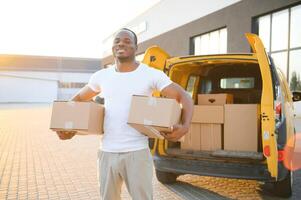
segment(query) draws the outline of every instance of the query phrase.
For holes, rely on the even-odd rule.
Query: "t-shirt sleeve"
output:
[[[100,75],[101,75],[100,71],[95,73],[90,77],[88,84],[87,85],[95,92],[100,92],[100,83],[101,79]]]
[[[156,90],[162,91],[163,89],[172,83],[172,82],[168,76],[163,72],[159,70],[154,69],[153,78],[153,89]]]

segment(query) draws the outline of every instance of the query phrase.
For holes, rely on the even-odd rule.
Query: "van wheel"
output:
[[[287,198],[291,196],[292,195],[293,175],[291,171],[288,171],[287,175],[286,176],[282,181],[278,181],[274,183],[274,192],[277,196]]]
[[[159,182],[163,183],[164,184],[168,184],[175,183],[178,176],[178,175],[173,173],[160,171],[156,169],[156,176]]]

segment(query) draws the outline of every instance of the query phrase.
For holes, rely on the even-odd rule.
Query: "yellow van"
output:
[[[173,142],[158,139],[150,140],[150,145],[154,158],[154,162],[156,170],[156,175],[159,181],[163,183],[170,183],[175,182],[177,177],[184,174],[189,174],[257,180],[272,183],[276,194],[280,196],[287,197],[291,196],[292,192],[292,171],[284,167],[283,160],[284,148],[289,138],[293,137],[295,133],[293,121],[294,116],[293,111],[293,98],[288,86],[286,79],[281,71],[274,66],[272,59],[267,56],[260,38],[256,34],[247,33],[246,37],[254,53],[242,54],[230,54],[195,56],[171,57],[159,47],[152,47],[148,49],[142,62],[147,64],[152,67],[162,70],[175,82],[182,86],[192,97],[196,101],[197,95],[201,93],[207,94],[208,93],[229,93],[233,95],[233,104],[259,104],[259,110],[258,116],[259,122],[259,131],[252,134],[258,134],[258,151],[253,153],[242,151],[222,151],[223,154],[216,155],[214,151],[206,151],[182,150],[180,142]],[[231,86],[222,86],[221,82],[234,80],[239,83],[234,86],[230,84],[225,84]],[[294,149],[294,141],[292,144],[291,148]],[[240,82],[245,83],[240,86]],[[301,99],[297,97],[294,99]]]

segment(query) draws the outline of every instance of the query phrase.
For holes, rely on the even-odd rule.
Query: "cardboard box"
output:
[[[159,138],[163,139],[163,136],[160,135],[160,131],[171,132],[171,127],[174,125],[179,123],[181,118],[181,107],[179,103],[174,99],[160,98],[144,96],[140,96],[134,95],[132,98],[128,120],[128,124],[140,132],[152,138]]]
[[[103,105],[92,102],[84,102],[62,101],[55,101],[53,104],[51,120],[50,125],[50,129],[55,131],[60,130],[77,131],[76,135],[77,134],[102,134],[103,132],[104,109]]]
[[[220,94],[198,94],[198,105],[217,105],[232,104],[233,102],[233,95],[231,94],[222,93]]]
[[[202,150],[209,151],[220,150],[222,147],[222,125],[220,124],[201,124],[201,145],[200,149]]]
[[[201,124],[197,123],[191,123],[190,126],[188,133],[185,134],[181,143],[181,149],[188,150],[194,150],[199,151],[201,148]]]
[[[221,149],[222,145],[222,125],[220,124],[208,124],[192,123],[190,126],[189,132],[184,136],[184,139],[182,143],[181,141],[181,149],[188,150],[194,150],[198,151],[203,150],[208,151],[212,151],[216,150]]]
[[[255,104],[225,104],[225,113],[224,136],[224,150],[245,151],[250,151],[257,152],[258,150],[259,121],[259,116],[260,112],[259,105]]]
[[[194,105],[194,110],[192,119],[192,123],[210,123],[223,124],[224,122],[224,107],[220,105]]]

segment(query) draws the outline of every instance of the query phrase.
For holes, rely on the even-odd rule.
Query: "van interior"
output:
[[[259,110],[260,109],[262,86],[261,72],[257,62],[253,60],[244,60],[226,59],[216,60],[209,60],[186,62],[176,64],[170,68],[170,76],[173,81],[184,87],[194,100],[195,106],[198,104],[198,94],[232,94],[234,106],[256,104]],[[186,149],[181,148],[181,142],[167,142],[167,147],[166,151],[169,156],[174,156],[195,159],[203,159],[226,160],[244,162],[260,162],[264,160],[262,152],[260,117],[260,112],[257,112],[257,119],[253,119],[256,121],[258,127],[254,131],[248,134],[256,136],[257,148],[251,151],[247,151],[242,149],[228,150],[227,151],[225,141],[226,141],[225,130],[227,124],[221,124],[221,143],[220,147],[212,150],[193,149],[185,148]],[[234,138],[230,139],[238,143],[246,143],[249,141],[238,140],[239,136]],[[236,134],[245,134],[245,127],[240,127]],[[231,118],[233,111],[228,114]],[[229,129],[237,127],[231,125]],[[241,123],[249,123],[247,121]],[[224,123],[227,123],[226,118]],[[225,119],[227,116],[225,113]]]

